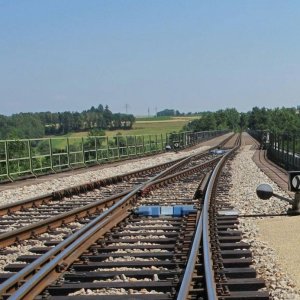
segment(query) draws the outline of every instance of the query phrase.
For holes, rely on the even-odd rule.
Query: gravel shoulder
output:
[[[300,299],[300,271],[297,270],[299,265],[300,259],[296,256],[299,251],[300,245],[296,245],[300,234],[296,233],[300,223],[300,217],[269,217],[265,218],[255,217],[241,217],[239,227],[243,233],[243,240],[251,245],[251,250],[253,254],[253,267],[257,270],[258,276],[264,279],[273,299]],[[275,193],[286,197],[290,197],[286,192],[281,189],[264,174],[256,165],[252,159],[255,150],[250,150],[251,145],[246,145],[240,149],[238,153],[230,163],[232,188],[230,189],[228,197],[234,206],[239,210],[241,215],[246,214],[284,214],[289,206],[288,204],[273,197],[269,201],[260,200],[256,195],[256,187],[262,183],[269,183],[273,188]]]

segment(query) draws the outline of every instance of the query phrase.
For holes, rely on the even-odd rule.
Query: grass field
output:
[[[106,131],[106,135],[110,137],[114,136],[118,133],[121,133],[123,135],[148,135],[163,134],[180,131],[185,124],[198,117],[189,117],[185,116],[183,117],[163,117],[141,118],[137,118],[131,130],[124,130]],[[59,137],[63,138],[68,137],[84,137],[88,135],[88,132],[73,132]],[[51,137],[55,138],[58,136],[53,136]]]

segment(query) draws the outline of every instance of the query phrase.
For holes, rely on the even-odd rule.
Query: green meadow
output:
[[[164,117],[140,118],[136,118],[136,121],[133,126],[132,130],[122,130],[106,131],[106,136],[111,137],[116,135],[120,133],[125,136],[126,135],[156,135],[170,133],[175,131],[176,132],[182,130],[183,126],[189,122],[198,117],[189,117],[186,116],[182,117]],[[69,137],[84,137],[88,135],[88,132],[73,132],[68,134],[60,136],[58,136],[62,138]],[[57,136],[52,136],[52,138],[57,138]]]
[[[167,133],[178,132],[182,130],[183,126],[192,120],[199,117],[191,116],[185,116],[181,117],[158,117],[136,118],[136,122],[134,124],[132,129],[128,130],[124,130],[106,131],[106,135],[110,138],[120,133],[124,136],[129,135],[133,136],[136,135],[161,135],[161,133],[164,137]],[[65,137],[69,137],[71,144],[81,143],[79,139],[72,139],[75,138],[79,138],[88,136],[88,132],[74,132],[65,135],[59,136],[52,136],[54,144],[56,148],[64,148],[66,143]]]

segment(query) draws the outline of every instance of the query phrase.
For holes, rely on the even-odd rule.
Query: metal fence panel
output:
[[[59,172],[65,170],[117,160],[132,157],[151,154],[165,151],[166,144],[174,148],[175,143],[180,148],[191,146],[200,141],[226,133],[228,131],[211,131],[209,132],[191,132],[171,133],[164,135],[148,135],[126,136],[118,135],[111,137],[104,136],[51,138],[8,140],[0,140],[0,181],[10,180],[12,181],[23,176],[37,176],[51,172]],[[296,162],[298,157],[293,158]]]

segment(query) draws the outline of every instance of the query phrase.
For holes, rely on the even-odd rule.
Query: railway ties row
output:
[[[173,236],[172,238],[166,239],[163,241],[166,242],[169,244],[172,239],[175,244],[176,240]],[[138,235],[136,233],[134,236],[138,237],[139,241],[142,237],[142,235]],[[198,180],[195,185],[195,189],[199,184],[199,178],[198,176]],[[128,239],[123,239],[122,238],[123,242],[127,243],[128,241]],[[182,195],[180,195],[180,189],[178,192],[178,196],[182,198]],[[149,234],[149,232],[143,232],[143,234]],[[9,266],[10,270],[12,270],[13,266]],[[17,271],[17,266],[16,265],[14,270]],[[30,259],[30,257],[25,257],[25,259]],[[49,242],[47,245],[49,246],[51,244],[51,240],[49,245]],[[178,231],[174,233],[177,235],[178,233]],[[129,234],[125,232],[125,236],[126,238],[126,234]],[[187,184],[183,182],[183,185]],[[193,195],[191,193],[191,199]],[[172,201],[174,201],[174,199],[169,200]],[[173,233],[171,234],[171,233],[169,234],[173,235],[175,234]],[[22,266],[20,266],[18,267],[22,268]],[[20,258],[23,259],[24,259],[24,257]],[[131,233],[130,237],[133,233]],[[162,235],[160,234],[159,234],[160,236]],[[174,247],[173,245],[172,248]],[[187,196],[189,196],[188,194]],[[154,228],[153,230],[155,230]],[[160,228],[159,230],[161,230]],[[149,240],[148,242],[150,242]],[[183,175],[182,176],[183,178]],[[156,220],[155,221],[156,223]],[[157,233],[156,234],[157,236]],[[188,250],[188,247],[187,248]],[[24,268],[24,265],[23,266]]]
[[[217,297],[221,299],[256,299],[265,300],[269,299],[269,294],[266,289],[264,280],[258,278],[255,270],[251,267],[252,263],[252,255],[250,250],[250,245],[242,241],[242,232],[238,230],[238,226],[239,222],[238,218],[239,214],[232,205],[226,196],[230,187],[228,178],[230,177],[230,170],[229,163],[230,159],[226,161],[222,159],[212,175],[216,179],[211,181],[208,190],[206,197],[210,198],[205,204],[209,203],[209,207],[205,210],[207,213],[207,226],[209,226],[209,236],[205,239],[209,240],[212,246],[207,256],[212,258],[211,262],[215,280]]]
[[[257,291],[264,283],[255,278],[255,272],[248,270],[251,262],[248,246],[241,242],[241,237],[236,229],[237,216],[223,215],[219,212],[231,209],[223,204],[213,204],[213,212],[207,207],[208,199],[221,194],[209,178],[208,171],[217,163],[216,159],[213,163],[207,163],[205,168],[196,166],[191,169],[179,172],[174,176],[159,178],[129,193],[100,214],[90,215],[80,225],[87,224],[78,230],[74,228],[62,234],[59,227],[56,233],[63,241],[55,240],[55,234],[48,239],[43,237],[43,245],[32,247],[30,253],[16,258],[28,264],[9,264],[6,270],[18,272],[0,274],[3,281],[0,287],[4,299],[11,295],[11,299],[70,299],[91,299],[100,295],[102,299],[132,299],[136,297],[140,299],[185,299],[180,296],[182,292],[190,299],[205,299],[213,292],[224,299],[267,299],[267,294]],[[205,195],[204,210],[207,215],[201,213],[204,193]],[[248,297],[237,291],[246,288]],[[206,263],[213,258],[213,266]],[[236,279],[243,275],[245,280]],[[208,183],[208,193],[204,192]],[[212,178],[217,176],[215,170]],[[204,230],[202,238],[202,226]],[[30,243],[31,239],[25,241]]]
[[[130,218],[109,233],[95,244],[73,265],[70,273],[65,277],[61,286],[53,286],[47,289],[46,294],[51,295],[54,300],[57,295],[67,295],[71,296],[80,295],[107,295],[108,299],[113,295],[122,295],[123,299],[130,298],[134,294],[156,295],[156,299],[170,299],[175,293],[178,288],[180,274],[184,266],[193,235],[196,214],[190,214],[185,217],[160,217],[156,218],[135,216]]]

